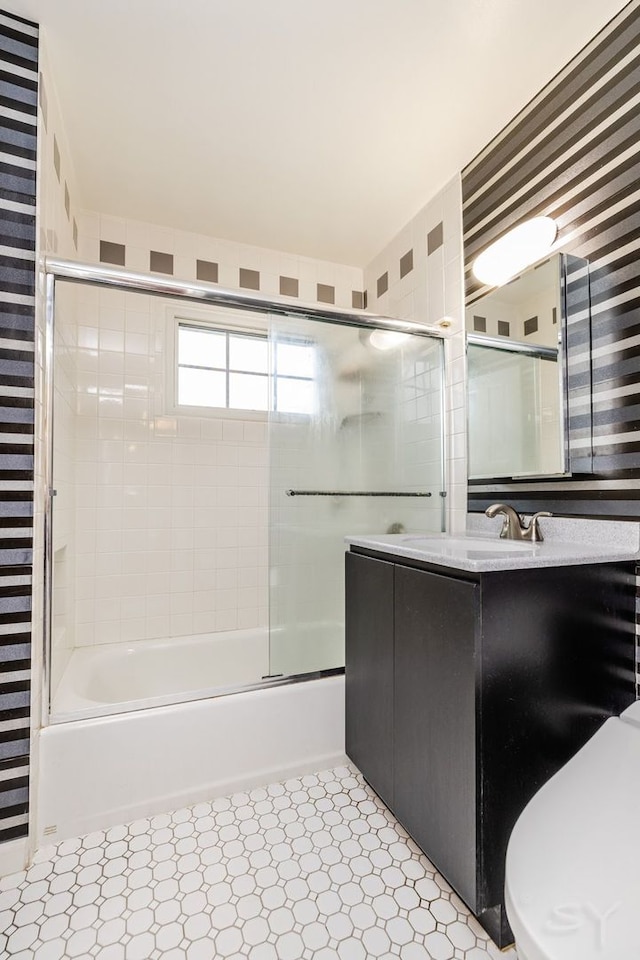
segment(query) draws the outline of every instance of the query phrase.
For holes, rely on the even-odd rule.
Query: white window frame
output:
[[[267,339],[269,330],[268,321],[263,315],[252,313],[238,314],[238,319],[229,315],[230,310],[216,315],[215,310],[201,310],[189,308],[185,310],[178,310],[174,308],[168,311],[166,335],[167,355],[166,383],[168,387],[169,414],[175,416],[190,416],[209,418],[247,420],[266,422],[270,417],[277,418],[280,411],[247,409],[241,408],[187,405],[178,403],[179,352],[178,339],[181,325],[213,331],[217,330],[231,334],[256,336]],[[286,412],[283,416],[307,420],[310,415],[303,413],[292,413]],[[316,378],[292,378],[312,381]],[[271,373],[265,375],[271,380]]]

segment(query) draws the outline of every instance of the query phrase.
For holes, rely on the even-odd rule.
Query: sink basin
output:
[[[467,552],[490,554],[501,553],[529,553],[534,545],[526,542],[474,537],[449,537],[407,536],[403,538],[403,542],[417,549],[440,552]]]

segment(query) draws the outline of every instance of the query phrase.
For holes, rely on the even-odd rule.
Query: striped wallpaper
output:
[[[0,405],[0,842],[27,835],[28,813],[31,620],[31,587],[33,488],[34,370],[34,325],[37,84],[38,78],[38,27],[15,16],[0,12]]]
[[[588,363],[588,325],[583,320],[571,333],[569,377],[575,389],[571,408],[572,474],[571,480],[545,481],[473,482],[469,488],[469,508],[480,511],[500,495],[524,511],[543,509],[570,515],[640,518],[640,145],[640,2],[634,0],[462,172],[463,218],[467,304],[484,292],[471,275],[471,264],[480,251],[507,230],[533,215],[550,215],[557,221],[562,249],[590,261],[592,363]],[[590,416],[593,420],[593,459],[586,439]]]

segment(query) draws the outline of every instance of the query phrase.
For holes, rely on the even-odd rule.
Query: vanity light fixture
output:
[[[550,251],[557,234],[557,225],[551,217],[541,216],[525,221],[501,237],[478,256],[473,264],[472,271],[475,277],[484,284],[492,286],[502,285]]]

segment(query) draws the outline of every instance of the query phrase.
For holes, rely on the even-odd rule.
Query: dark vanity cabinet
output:
[[[623,710],[634,700],[634,563],[613,563],[481,573],[476,574],[352,547],[346,558],[346,751],[363,775],[500,946],[512,941],[503,905],[504,865],[508,837],[518,816],[532,795],[585,743],[607,717]]]

